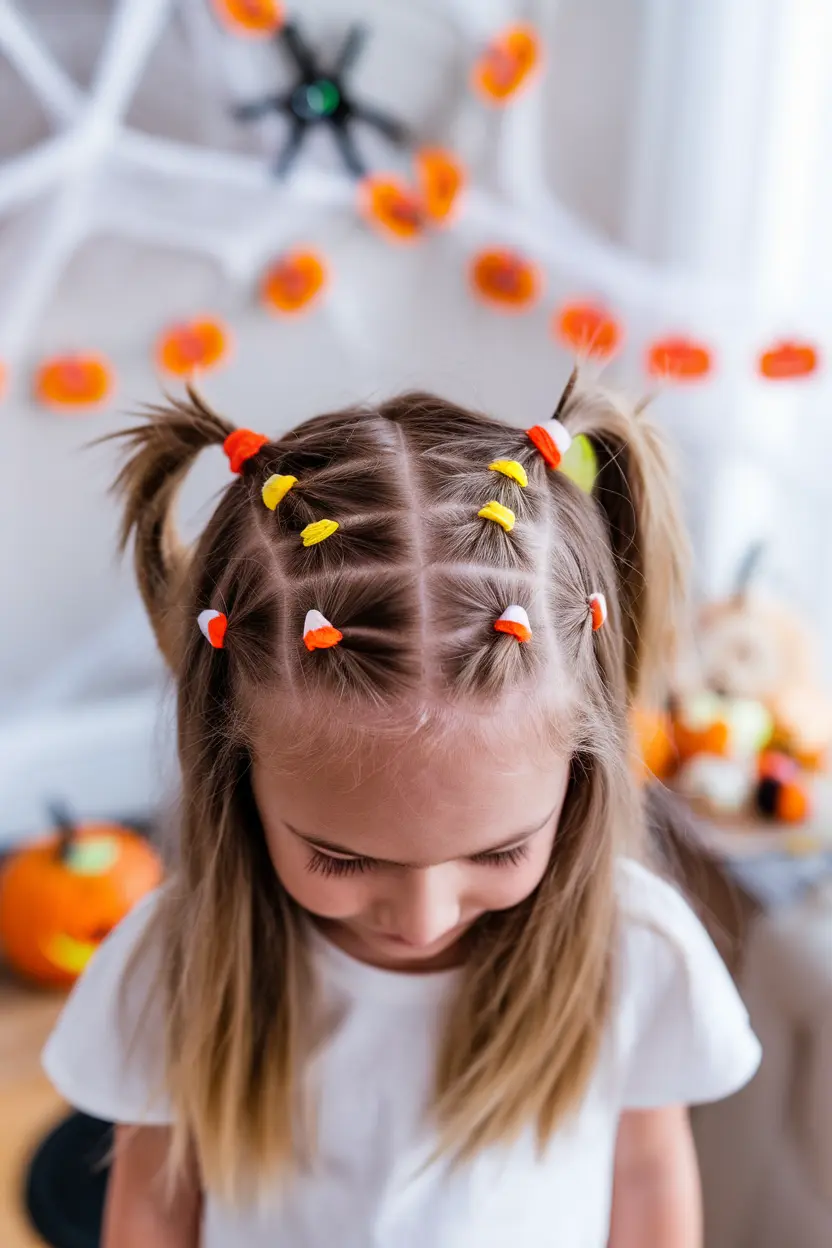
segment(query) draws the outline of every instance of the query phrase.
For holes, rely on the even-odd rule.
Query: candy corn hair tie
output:
[[[263,502],[268,509],[274,511],[286,495],[297,483],[297,478],[291,475],[272,474],[266,481],[262,487],[261,494]]]
[[[495,500],[491,500],[482,508],[477,513],[479,517],[496,523],[508,533],[512,530],[516,521],[515,513]]]
[[[492,462],[488,465],[489,470],[500,474],[515,481],[521,488],[525,488],[529,482],[525,468],[518,461],[505,459],[499,459]]]
[[[300,535],[304,547],[310,547],[324,541],[335,533],[340,526],[336,521],[329,519],[323,519],[309,524],[302,530]]]
[[[206,609],[199,613],[197,621],[200,630],[213,648],[220,649],[224,648],[228,620],[225,614],[213,609]]]
[[[534,426],[527,431],[527,435],[552,470],[557,470],[560,466],[562,460],[572,443],[571,435],[564,425],[557,419],[552,419],[541,425]]]
[[[532,632],[528,615],[524,608],[518,605],[510,605],[494,623],[495,631],[512,636],[520,643],[526,643],[532,640]]]
[[[599,630],[607,620],[608,612],[606,599],[604,594],[597,592],[590,595],[588,599],[588,605],[592,622],[592,627],[593,631]]]
[[[223,448],[228,458],[232,473],[239,474],[245,462],[257,455],[262,448],[269,440],[267,436],[248,429],[237,429],[226,438],[223,444]]]
[[[303,640],[306,647],[310,652],[321,649],[329,649],[338,645],[343,639],[343,634],[329,622],[320,611],[314,609],[307,612],[304,623]]]

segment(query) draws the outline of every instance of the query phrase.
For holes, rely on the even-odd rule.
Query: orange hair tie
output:
[[[196,619],[201,632],[213,647],[217,649],[224,648],[225,639],[228,621],[225,614],[212,609],[208,609],[201,612]]]
[[[518,605],[510,605],[495,622],[494,627],[495,631],[512,636],[520,643],[526,643],[532,640],[532,632],[528,615],[525,609]]]
[[[548,420],[544,425],[537,425],[527,430],[527,435],[552,470],[557,470],[560,466],[562,460],[572,443],[571,435],[564,425],[557,419]]]
[[[599,630],[607,620],[608,612],[606,599],[604,594],[595,592],[588,597],[588,604],[592,622],[592,627],[593,631]]]
[[[304,623],[303,638],[305,646],[310,652],[321,649],[328,649],[337,646],[343,639],[343,634],[328,621],[320,611],[314,609],[307,612]]]
[[[239,474],[245,462],[257,455],[262,448],[269,440],[266,435],[256,433],[248,429],[237,429],[226,438],[223,444],[223,448],[228,458],[232,473]]]

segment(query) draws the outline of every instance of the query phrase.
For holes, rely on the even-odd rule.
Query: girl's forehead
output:
[[[528,741],[508,731],[501,740],[460,736],[449,729],[436,736],[427,731],[410,736],[355,735],[350,745],[322,717],[316,733],[303,733],[308,749],[287,752],[266,735],[254,748],[254,785],[263,819],[279,819],[300,833],[392,860],[410,860],[415,839],[439,859],[451,843],[476,853],[481,845],[529,832],[542,825],[561,802],[569,773],[569,757],[535,739]]]

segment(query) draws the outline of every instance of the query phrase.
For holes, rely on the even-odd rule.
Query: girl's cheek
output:
[[[300,846],[284,853],[276,846],[271,853],[273,864],[283,886],[296,902],[305,909],[321,917],[330,918],[344,918],[357,913],[362,907],[364,883],[360,878],[341,878],[325,876],[308,870],[308,852]]]

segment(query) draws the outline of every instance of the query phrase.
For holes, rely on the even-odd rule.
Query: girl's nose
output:
[[[415,948],[430,947],[460,923],[461,910],[457,884],[452,867],[443,866],[410,871],[401,884],[401,890],[395,898],[391,925],[394,934]]]

